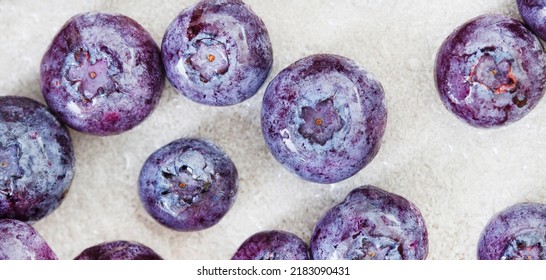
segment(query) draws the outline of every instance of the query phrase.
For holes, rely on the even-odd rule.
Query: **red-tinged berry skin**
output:
[[[354,175],[371,162],[378,152],[387,122],[387,114],[384,91],[380,83],[368,72],[348,58],[329,54],[318,54],[301,59],[280,72],[269,84],[263,98],[261,117],[262,130],[265,141],[274,158],[290,171],[308,181],[320,183],[336,183]]]
[[[160,260],[164,259],[150,248],[137,242],[129,241],[119,240],[117,241],[105,242],[88,248],[81,252],[74,260]]]
[[[299,237],[291,233],[278,230],[273,230],[269,231],[264,231],[254,234],[244,241],[233,256],[231,260],[306,260],[310,259],[308,245]]]
[[[65,126],[49,111],[47,107],[29,98],[16,96],[1,96],[0,101],[0,218],[9,218],[29,222],[34,222],[44,217],[56,209],[61,203],[69,190],[74,175],[75,161],[71,137]]]
[[[11,219],[2,219],[0,222],[0,260],[56,260],[57,256],[52,250],[47,243],[32,226],[22,221]]]
[[[131,129],[140,123],[152,113],[159,101],[165,82],[165,77],[159,48],[150,35],[143,27],[131,18],[118,14],[96,13],[85,13],[74,16],[66,23],[55,37],[43,57],[41,64],[41,88],[45,101],[51,109],[62,121],[75,130],[85,133],[102,136],[118,134]]]
[[[347,196],[344,201],[327,211],[316,224],[311,237],[310,248],[313,259],[322,260],[342,259],[349,260],[424,260],[428,253],[428,235],[424,220],[420,212],[413,203],[400,196],[372,186],[364,186],[353,190]]]
[[[446,108],[463,121],[475,127],[486,128],[498,127],[518,121],[530,112],[542,98],[546,81],[546,56],[540,40],[519,21],[502,15],[484,15],[473,19],[459,27],[444,41],[437,54],[435,70],[435,80],[440,97]]]
[[[481,260],[546,260],[546,205],[538,203],[520,203],[507,208],[493,216],[485,227],[481,234],[478,244],[478,252],[477,257]]]
[[[179,231],[196,231],[208,228],[218,223],[225,215],[231,207],[236,199],[238,174],[235,166],[231,160],[219,147],[208,141],[200,139],[187,139],[183,138],[172,142],[156,151],[147,159],[142,168],[139,179],[139,190],[140,198],[147,212],[159,223],[169,228]]]
[[[166,31],[162,43],[162,56],[168,80],[180,93],[195,102],[213,106],[225,106],[238,104],[255,95],[267,77],[271,68],[273,60],[272,48],[268,33],[264,23],[245,3],[239,0],[203,0],[184,10],[175,18]]]
[[[542,0],[517,0],[517,4],[518,10],[522,18],[532,31],[539,37],[544,41],[546,38],[546,1]]]

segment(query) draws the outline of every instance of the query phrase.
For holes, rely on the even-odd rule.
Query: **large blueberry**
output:
[[[88,248],[81,252],[74,260],[162,260],[162,257],[160,256],[150,248],[142,244],[131,241],[117,240],[119,241],[104,242]]]
[[[522,118],[534,108],[543,95],[546,81],[546,57],[543,47],[538,38],[531,33],[522,23],[514,19],[501,15],[484,15],[473,19],[459,27],[444,41],[437,54],[435,78],[440,97],[445,106],[460,119],[473,126],[480,127],[495,127],[514,122]]]
[[[234,105],[254,96],[267,77],[272,65],[272,47],[266,27],[262,21],[246,4],[239,0],[203,0],[181,12],[168,27],[162,42],[162,56],[168,78],[170,82],[181,94],[198,103],[217,106]]]
[[[423,217],[418,209],[406,199],[400,196],[372,186],[364,186],[353,190],[347,196],[344,201],[329,210],[316,224],[311,237],[310,248],[313,259],[388,260],[418,260],[426,258],[428,251],[428,236]]]
[[[0,260],[56,260],[57,256],[52,250],[46,242],[33,227],[22,221],[11,219],[0,219]]]
[[[320,54],[307,57],[296,62],[279,73],[268,86],[264,96],[261,114],[262,130],[266,142],[274,157],[289,170],[306,180],[322,183],[335,183],[354,175],[369,163],[378,152],[386,124],[387,114],[383,89],[379,82],[369,73],[347,58],[334,55]]]
[[[546,1],[542,0],[517,0],[517,5],[520,15],[530,28],[539,37],[544,40],[546,39]]]
[[[37,221],[57,208],[68,191],[73,178],[75,161],[71,138],[67,130],[45,106],[29,98],[12,96],[2,96],[0,100],[0,218],[11,218],[26,221]]]
[[[546,260],[546,205],[537,203],[519,203],[503,210],[492,217],[482,232],[478,244],[478,259],[487,260]]]
[[[180,139],[170,143],[156,151],[147,159],[142,168],[139,179],[139,190],[140,198],[145,208],[152,217],[165,226],[180,231],[194,231],[208,228],[219,222],[231,207],[235,200],[237,191],[237,182],[238,174],[235,166],[228,156],[218,147],[212,143],[201,139]]]
[[[165,77],[159,48],[147,31],[135,21],[123,15],[100,13],[87,13],[74,16],[62,28],[53,40],[42,60],[41,67],[41,89],[48,106],[69,126],[81,132],[97,135],[109,135],[121,133],[132,128],[142,122],[156,108],[163,89]]]
[[[234,260],[309,260],[309,249],[306,243],[296,235],[288,232],[276,230],[258,232],[246,239],[240,246],[232,258]]]

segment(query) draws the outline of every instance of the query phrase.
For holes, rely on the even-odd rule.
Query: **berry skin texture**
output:
[[[522,18],[532,31],[539,37],[544,40],[546,39],[546,2],[542,0],[537,0],[533,1],[527,0],[517,0],[517,6],[520,14]]]
[[[239,0],[204,0],[184,10],[175,18],[166,31],[162,43],[162,56],[168,79],[173,86],[183,95],[195,102],[207,105],[218,106],[226,106],[240,103],[256,94],[258,90],[268,76],[273,61],[272,48],[267,29],[261,19],[243,2]]]
[[[478,259],[483,260],[546,260],[546,205],[537,203],[519,203],[503,210],[492,217],[482,232],[478,244]]]
[[[62,121],[75,130],[85,133],[102,136],[119,134],[136,126],[152,113],[159,101],[165,82],[165,77],[159,48],[147,31],[135,21],[123,15],[100,13],[87,13],[74,16],[66,23],[55,37],[41,60],[41,89],[46,102],[51,109]]]
[[[269,84],[263,98],[261,116],[262,130],[265,141],[275,159],[290,171],[306,180],[319,183],[335,183],[351,177],[367,165],[379,151],[381,139],[385,130],[387,119],[387,113],[383,88],[372,75],[347,58],[335,55],[319,54],[301,59],[280,72]]]
[[[11,219],[2,219],[0,222],[0,260],[57,260],[57,256],[52,250],[46,242],[33,227],[22,221]]]
[[[119,240],[117,241],[105,242],[88,248],[81,252],[74,260],[161,260],[164,259],[150,248],[142,244],[136,242],[130,241]]]
[[[234,164],[220,148],[210,142],[200,139],[180,139],[170,143],[156,151],[147,159],[142,168],[139,179],[139,190],[140,198],[147,212],[162,225],[178,231],[196,231],[208,228],[218,223],[231,207],[236,198],[238,173]]]
[[[354,260],[420,260],[425,259],[428,253],[428,235],[423,218],[419,210],[405,198],[372,186],[364,186],[353,190],[347,196],[344,201],[327,211],[315,226],[311,238],[310,246],[312,258],[319,260],[343,259]]]
[[[310,260],[309,249],[306,243],[297,236],[288,232],[276,230],[269,231],[264,231],[254,234],[244,241],[232,258],[232,260]]]
[[[463,121],[473,126],[483,128],[497,127],[518,121],[531,111],[542,98],[546,81],[546,57],[543,47],[538,38],[531,33],[522,23],[514,19],[501,15],[484,15],[473,19],[459,27],[444,41],[437,54],[435,76],[436,84],[440,97],[446,108]]]
[[[59,206],[68,191],[74,175],[75,161],[71,137],[64,125],[43,105],[29,98],[13,96],[2,96],[0,100],[0,218],[9,218],[29,222],[37,221],[50,213]]]

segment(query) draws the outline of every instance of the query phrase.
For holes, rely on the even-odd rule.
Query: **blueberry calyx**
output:
[[[199,78],[201,82],[206,83],[219,76],[227,73],[230,65],[225,44],[212,38],[202,38],[193,40],[192,45],[194,47],[194,51],[190,52],[186,60],[186,64],[190,73],[193,72],[198,72],[195,74],[199,74]]]
[[[544,237],[536,234],[529,233],[527,234],[523,234],[515,237],[510,240],[501,258],[503,260],[541,260],[546,259],[546,241]]]
[[[333,97],[321,101],[316,104],[313,107],[309,106],[302,107],[300,116],[305,122],[299,126],[298,131],[302,136],[309,140],[312,144],[317,143],[323,146],[332,138],[334,134],[342,129],[344,123],[334,106]]]
[[[512,67],[513,59],[503,59],[499,61],[496,61],[495,57],[487,53],[480,57],[475,65],[473,66],[469,75],[469,80],[472,82],[479,83],[487,88],[495,94],[502,94],[507,92],[511,93],[517,91],[518,82],[516,76],[512,71]]]

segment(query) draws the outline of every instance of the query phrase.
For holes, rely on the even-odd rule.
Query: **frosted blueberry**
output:
[[[245,240],[240,246],[232,258],[234,260],[309,260],[309,252],[308,245],[296,235],[288,232],[277,230],[269,230],[256,233]]]
[[[74,260],[162,260],[162,257],[160,256],[150,248],[142,244],[131,241],[117,240],[119,241],[104,242],[88,248],[81,252]]]
[[[33,227],[22,221],[11,219],[0,219],[0,260],[56,260],[57,256],[52,250],[46,242]]]

